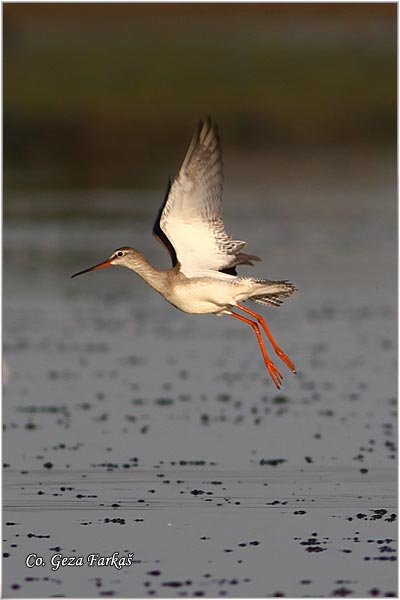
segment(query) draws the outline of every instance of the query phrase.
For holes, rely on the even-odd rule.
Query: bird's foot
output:
[[[296,370],[295,366],[291,360],[289,358],[279,347],[275,348],[275,351],[278,356],[288,367],[292,372],[296,374]]]
[[[266,366],[267,366],[268,371],[275,385],[278,389],[280,389],[282,384],[282,376],[280,372],[277,368],[272,362],[273,361],[269,361]]]

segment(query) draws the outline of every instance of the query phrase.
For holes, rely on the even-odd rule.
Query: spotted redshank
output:
[[[111,265],[123,266],[135,272],[175,307],[187,313],[229,315],[251,326],[255,333],[268,371],[278,390],[282,383],[282,375],[268,355],[261,332],[260,326],[267,336],[279,358],[295,373],[294,364],[276,343],[263,317],[241,303],[249,299],[263,305],[278,306],[297,289],[288,280],[272,280],[256,277],[238,276],[236,268],[240,265],[252,265],[259,257],[244,253],[245,242],[232,239],[226,232],[222,218],[223,166],[221,145],[217,124],[209,118],[206,122],[200,121],[178,174],[168,188],[153,228],[154,235],[165,245],[171,256],[172,268],[161,270],[151,265],[141,253],[129,246],[116,249],[107,260],[73,275],[72,277]],[[235,309],[239,309],[249,316],[238,313]]]

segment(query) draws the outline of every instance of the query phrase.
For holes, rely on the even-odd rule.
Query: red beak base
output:
[[[88,272],[105,267],[112,265],[110,260],[107,260],[96,265],[81,271],[72,275],[71,278],[73,278]]]

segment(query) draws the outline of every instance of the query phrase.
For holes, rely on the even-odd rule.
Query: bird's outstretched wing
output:
[[[205,122],[200,121],[192,140],[178,175],[170,185],[154,225],[153,232],[164,244],[170,252],[173,264],[180,263],[181,271],[188,277],[194,277],[208,271],[224,271],[233,273],[237,264],[250,264],[259,258],[241,252],[246,245],[244,241],[234,240],[226,233],[222,218],[223,166],[221,145],[217,125],[209,119]]]

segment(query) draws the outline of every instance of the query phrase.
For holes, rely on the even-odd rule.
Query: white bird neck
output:
[[[131,256],[126,256],[123,266],[135,272],[153,288],[160,293],[163,294],[168,286],[169,274],[170,270],[161,270],[153,266],[143,255],[133,257]]]

